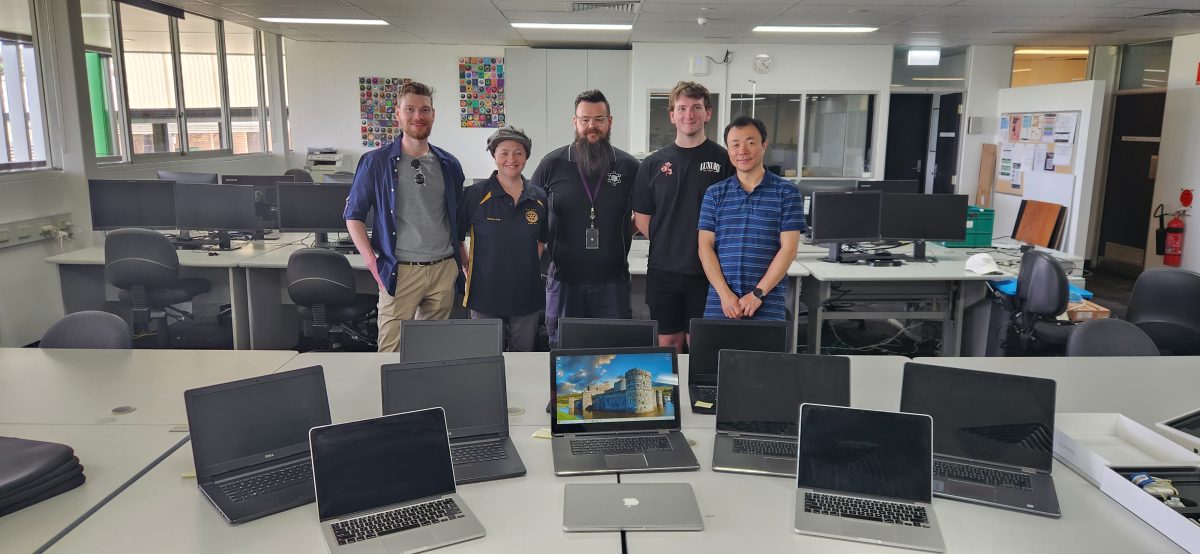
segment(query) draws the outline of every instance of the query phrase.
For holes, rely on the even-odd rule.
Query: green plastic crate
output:
[[[994,210],[990,208],[982,208],[974,206],[968,206],[965,240],[960,242],[943,242],[944,247],[957,248],[988,247],[992,245],[994,222]]]

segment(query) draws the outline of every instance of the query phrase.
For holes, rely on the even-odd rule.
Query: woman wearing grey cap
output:
[[[469,250],[463,257],[467,281],[464,304],[474,319],[503,319],[507,328],[510,351],[532,351],[545,296],[540,276],[539,259],[548,235],[546,199],[544,191],[529,184],[522,174],[531,149],[531,141],[523,131],[510,126],[500,129],[488,139],[487,148],[496,162],[496,169],[488,180],[469,186],[459,207],[458,223],[460,238],[470,238]]]

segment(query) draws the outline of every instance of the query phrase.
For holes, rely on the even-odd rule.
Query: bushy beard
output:
[[[590,177],[596,177],[609,170],[614,162],[613,152],[607,132],[602,133],[600,139],[593,143],[589,141],[586,136],[581,134],[577,131],[573,147],[578,166],[584,174]]]

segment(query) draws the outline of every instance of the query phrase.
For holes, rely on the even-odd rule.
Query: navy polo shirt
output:
[[[544,287],[540,278],[540,266],[537,245],[547,241],[549,233],[546,193],[526,181],[521,196],[516,202],[503,189],[494,171],[491,178],[466,188],[457,220],[459,238],[470,237],[470,260],[464,302],[465,307],[489,315],[522,316],[544,308],[545,300]]]
[[[736,175],[708,187],[702,202],[698,229],[715,233],[715,248],[724,278],[732,291],[740,297],[751,292],[766,272],[781,246],[780,234],[785,231],[804,231],[801,195],[796,185],[768,171],[764,175],[762,182],[749,193],[744,190]],[[786,285],[782,282],[768,292],[752,319],[786,320]],[[719,295],[710,285],[704,318],[724,318]]]

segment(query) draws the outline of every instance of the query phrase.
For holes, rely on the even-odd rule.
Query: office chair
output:
[[[1073,357],[1084,356],[1156,356],[1160,354],[1158,348],[1150,336],[1128,321],[1107,318],[1088,321],[1080,324],[1071,332],[1067,343],[1066,354]]]
[[[1126,319],[1148,334],[1164,355],[1200,355],[1200,274],[1188,270],[1165,268],[1157,268],[1144,271],[1135,282],[1128,305]]]
[[[293,168],[295,169],[289,169],[284,172],[284,175],[293,176],[296,182],[305,182],[310,183],[314,182],[312,177],[306,170]]]
[[[1009,321],[1005,328],[1005,337],[1001,344],[1006,356],[1061,354],[1076,323],[1056,320],[1057,316],[1066,310],[1069,299],[1067,274],[1053,257],[1042,251],[1032,250],[1023,254],[1017,284],[1017,295],[1008,300]]]
[[[200,278],[179,278],[179,261],[175,248],[167,237],[155,231],[128,227],[110,232],[105,241],[105,274],[107,282],[121,290],[117,297],[131,307],[131,323],[134,333],[147,330],[152,319],[158,319],[159,346],[169,346],[168,316],[181,320],[194,318],[191,313],[177,309],[173,305],[190,301],[196,296],[211,291],[211,282]]]
[[[128,349],[133,346],[128,324],[120,316],[102,311],[80,311],[65,316],[51,326],[44,334],[39,344],[40,348],[124,349]]]
[[[375,311],[378,299],[376,295],[356,293],[356,282],[353,269],[344,255],[327,249],[319,248],[303,248],[292,253],[289,258],[286,273],[288,295],[296,305],[302,321],[302,337],[319,341],[327,348],[336,349],[342,347],[339,342],[330,340],[330,331],[343,332],[363,344],[373,346],[377,342],[369,335],[374,326],[368,325]]]

